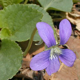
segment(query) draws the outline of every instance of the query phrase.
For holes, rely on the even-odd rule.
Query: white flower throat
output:
[[[50,54],[50,58],[51,60],[57,56],[59,56],[61,53],[62,55],[62,53],[59,47],[55,47],[51,49]]]

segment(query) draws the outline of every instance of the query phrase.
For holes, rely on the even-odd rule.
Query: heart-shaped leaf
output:
[[[5,8],[1,11],[0,12],[0,28],[2,28],[1,32],[0,33],[1,33],[0,36],[1,39],[6,39],[6,38],[10,39],[14,41],[20,41],[18,42],[22,41],[25,41],[29,39],[30,39],[32,32],[36,26],[36,23],[41,21],[42,17],[42,14],[38,11],[37,10],[30,7],[27,6],[29,5],[14,4],[15,5],[11,5]],[[4,34],[9,34],[7,36]],[[6,28],[6,32],[5,30]]]
[[[73,3],[72,0],[38,0],[42,6],[43,6],[44,10],[53,9],[55,9],[63,11],[70,12],[72,8]]]
[[[17,73],[21,66],[22,56],[22,52],[20,48],[17,43],[14,42],[9,40],[4,40],[1,42],[0,49],[0,80],[7,80],[11,78]]]

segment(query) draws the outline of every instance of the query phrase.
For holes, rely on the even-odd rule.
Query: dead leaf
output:
[[[80,39],[76,38],[75,38],[71,36],[66,44],[67,44],[70,50],[71,50],[75,53],[76,53],[77,58],[79,58],[80,60]]]

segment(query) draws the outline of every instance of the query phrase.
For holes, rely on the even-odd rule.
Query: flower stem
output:
[[[59,73],[60,71],[64,65],[63,63],[62,63],[58,71]]]
[[[26,4],[28,1],[29,0],[25,0],[24,4]]]
[[[56,40],[56,44],[59,44],[59,39],[58,41],[57,33],[55,28],[53,28],[55,40]]]
[[[37,30],[36,27],[33,31],[30,39],[27,47],[23,54],[24,57],[26,54],[27,54],[31,47],[33,40],[35,34]]]
[[[53,48],[58,47],[58,44],[55,45],[50,47],[46,49],[45,50],[45,51],[50,50]]]

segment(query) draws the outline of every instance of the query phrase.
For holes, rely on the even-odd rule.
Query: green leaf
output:
[[[28,5],[15,4],[13,5],[11,5],[3,9],[0,13],[0,28],[2,28],[1,34],[0,38],[2,39],[6,39],[6,38],[10,39],[14,41],[20,41],[18,42],[22,41],[25,41],[29,39],[30,39],[32,32],[36,26],[36,23],[41,21],[42,15],[42,14],[35,9],[31,9],[33,8],[26,6]],[[3,28],[7,28],[5,29],[9,30],[9,33],[8,37],[7,37],[3,34],[8,34],[8,33],[3,30]]]
[[[72,8],[73,4],[72,0],[38,0],[42,6],[43,6],[44,10],[53,9],[62,10],[60,11],[70,12]]]
[[[30,7],[32,7],[32,8],[37,10],[43,14],[43,16],[41,20],[42,22],[46,22],[47,23],[51,26],[53,27],[54,26],[52,20],[51,16],[45,11],[43,11],[45,10],[37,5],[33,4],[26,4]],[[41,39],[38,34],[38,32],[37,32],[34,37],[34,40],[38,41],[42,40]]]
[[[4,8],[5,7],[9,5],[16,4],[22,2],[24,0],[0,0],[0,6],[1,4]]]
[[[5,38],[6,39],[7,37],[8,39],[11,34],[9,30],[10,29],[4,28],[3,28],[0,33],[0,36],[3,40]]]
[[[20,48],[17,43],[14,42],[9,40],[4,40],[1,42],[0,53],[0,80],[7,80],[11,78],[17,73],[21,66],[22,56],[22,52]]]

